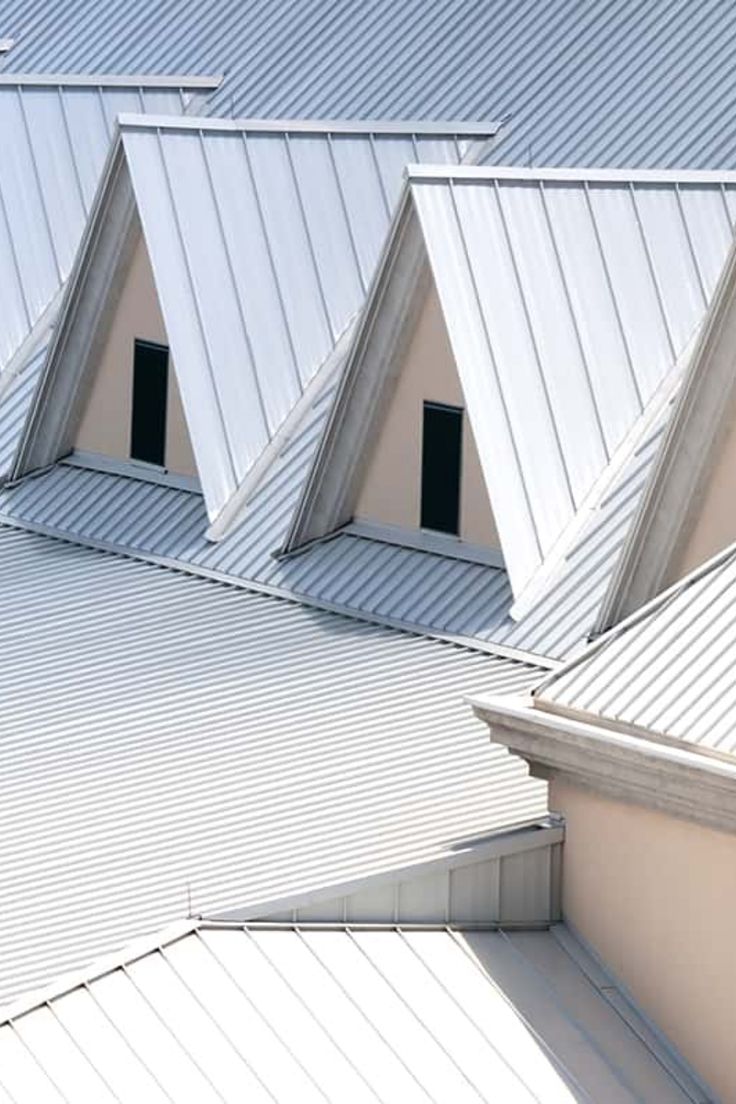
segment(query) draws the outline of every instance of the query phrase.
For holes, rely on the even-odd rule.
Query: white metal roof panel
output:
[[[334,123],[334,130],[315,124],[228,124],[122,119],[122,139],[156,283],[210,517],[214,518],[228,501],[362,305],[367,286],[381,250],[407,161],[424,158],[458,162],[467,146],[469,134],[414,134],[409,123],[405,130]]]
[[[736,187],[730,179],[637,176],[480,169],[433,173],[421,170],[411,174],[412,193],[418,210],[514,592],[517,598],[586,502],[596,480],[686,348],[703,316],[732,239]]]
[[[736,652],[736,619],[734,615],[736,588],[736,555],[732,549],[718,556],[706,569],[699,569],[614,629],[551,682],[539,695],[539,701],[648,731],[655,737],[683,740],[710,751],[731,755],[736,754],[736,742],[732,723],[734,698],[733,657]]]
[[[0,131],[3,151],[0,160],[0,283],[3,289],[2,312],[0,319],[0,367],[1,371],[53,299],[69,273],[107,152],[116,116],[122,111],[161,112],[179,116],[189,105],[187,86],[147,86],[143,78],[129,77],[125,83],[98,78],[93,82],[50,85],[19,77],[0,82]]]
[[[213,113],[275,117],[483,118],[510,115],[503,139],[494,152],[498,163],[736,167],[736,138],[725,122],[736,110],[729,46],[736,34],[736,12],[722,0],[701,0],[694,19],[692,5],[673,0],[656,3],[562,0],[509,0],[503,6],[460,0],[382,0],[360,7],[350,0],[314,0],[308,5],[278,0],[219,0],[215,9],[208,0],[189,0],[174,6],[139,0],[113,0],[83,5],[71,0],[1,0],[0,25],[16,44],[1,60],[3,69],[140,72],[216,72],[228,75],[212,101]]]
[[[517,693],[539,679],[539,669],[341,617],[194,577],[4,527],[0,529],[0,563],[3,729],[0,745],[0,836],[7,842],[0,877],[3,904],[3,963],[0,1000],[186,913],[260,906],[268,900],[441,856],[470,838],[544,815],[546,787],[527,777],[524,765],[491,743],[462,700],[469,692]]]
[[[563,927],[538,933],[353,928],[231,927],[203,923],[163,934],[157,945],[141,946],[92,968],[76,981],[50,990],[44,1002],[28,1002],[0,1025],[0,1086],[16,1104],[120,1100],[265,1101],[415,1101],[427,1104],[504,1100],[504,1104],[564,1104],[595,1100],[597,1104],[683,1104],[706,1099],[703,1090],[675,1054],[662,1043],[612,981]]]

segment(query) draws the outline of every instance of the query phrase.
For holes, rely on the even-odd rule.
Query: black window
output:
[[[463,409],[425,401],[423,411],[421,510],[421,527],[457,535],[459,530],[460,482]]]
[[[136,339],[134,349],[134,364],[130,452],[131,458],[164,467],[168,374],[168,348]]]

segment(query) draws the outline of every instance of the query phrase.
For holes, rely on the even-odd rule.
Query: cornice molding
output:
[[[489,726],[492,740],[505,746],[528,763],[532,775],[546,779],[562,779],[621,801],[631,802],[722,831],[736,833],[736,764],[714,759],[694,749],[661,744],[645,738],[550,713],[530,705],[530,699],[475,698],[470,701],[475,714]]]

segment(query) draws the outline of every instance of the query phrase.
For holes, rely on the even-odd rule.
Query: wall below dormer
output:
[[[128,272],[124,281],[73,447],[79,450],[96,453],[122,461],[129,460],[132,399],[134,340],[139,339],[168,346],[168,340],[155,286],[149,257],[143,236],[139,234]],[[196,467],[173,364],[170,357],[167,408],[167,423],[165,465],[168,470],[185,476],[197,476]]]
[[[380,431],[377,436],[356,505],[355,515],[357,519],[418,530],[420,519],[423,402],[430,401],[464,408],[465,403],[438,296],[432,284],[422,309]],[[470,543],[499,549],[500,545],[471,427],[466,414],[463,420],[463,433],[460,520],[460,538]]]

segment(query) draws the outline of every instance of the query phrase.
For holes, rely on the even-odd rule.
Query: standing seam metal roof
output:
[[[736,111],[731,59],[736,32],[736,12],[721,0],[700,0],[695,17],[692,4],[678,0],[586,0],[548,0],[479,4],[474,0],[378,0],[366,5],[350,0],[316,0],[308,4],[275,0],[189,0],[185,3],[150,3],[146,0],[110,0],[92,5],[66,0],[2,0],[0,26],[16,43],[0,62],[4,70],[87,71],[226,72],[226,79],[211,103],[212,113],[269,117],[480,118],[510,114],[510,121],[494,155],[498,163],[706,167],[736,167],[736,137],[728,121]]]
[[[3,142],[3,155],[0,159],[0,284],[3,289],[3,307],[0,322],[0,372],[4,368],[58,292],[71,268],[108,150],[117,113],[131,110],[179,115],[189,108],[192,98],[185,86],[146,85],[145,78],[131,76],[124,82],[100,77],[88,82],[51,85],[19,77],[0,82],[0,130]]]
[[[705,1101],[705,1092],[598,965],[563,926],[537,933],[350,928],[226,927],[207,923],[185,926],[91,968],[83,976],[0,1024],[0,1099],[22,1104],[54,1104],[87,1100],[205,1101],[415,1101],[422,1104],[503,1100],[504,1104],[565,1104],[595,1100],[597,1104],[682,1104]]]

